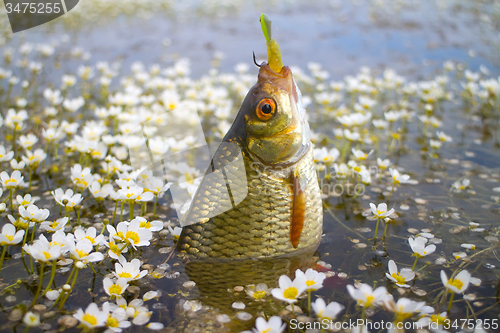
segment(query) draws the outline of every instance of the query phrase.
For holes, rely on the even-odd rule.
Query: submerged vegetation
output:
[[[0,246],[0,302],[3,331],[107,328],[110,332],[135,331],[138,327],[175,332],[178,317],[202,321],[205,314],[215,310],[214,327],[232,327],[232,322],[245,322],[244,328],[259,332],[350,330],[354,332],[379,331],[392,325],[416,323],[428,331],[454,331],[479,328],[494,332],[497,328],[500,297],[499,258],[500,169],[498,164],[500,104],[500,77],[484,65],[474,69],[455,61],[445,61],[437,74],[421,79],[402,76],[389,67],[383,70],[362,67],[357,74],[334,80],[322,64],[309,62],[306,67],[292,67],[294,77],[301,90],[311,126],[314,156],[323,197],[325,219],[324,236],[310,268],[293,270],[291,276],[280,274],[270,283],[257,280],[230,286],[230,309],[210,309],[186,270],[186,261],[173,250],[181,231],[169,191],[171,182],[182,183],[192,195],[204,171],[184,163],[166,163],[163,177],[134,167],[128,151],[145,143],[148,134],[148,147],[156,159],[170,152],[182,152],[196,140],[191,136],[172,136],[161,131],[174,109],[194,106],[202,120],[207,142],[217,142],[225,134],[244,96],[255,81],[255,72],[246,62],[236,65],[233,72],[222,71],[217,57],[206,75],[194,78],[189,60],[183,57],[165,65],[135,62],[128,68],[115,61],[92,61],[91,50],[71,46],[66,35],[48,44],[5,39],[0,70]]]

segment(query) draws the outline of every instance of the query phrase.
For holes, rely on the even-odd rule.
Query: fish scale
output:
[[[244,156],[247,177],[251,177],[257,172],[258,177],[248,180],[248,193],[245,199],[235,207],[203,223],[195,224],[185,227],[181,249],[194,258],[205,258],[209,257],[226,258],[260,258],[274,255],[285,254],[296,250],[290,243],[290,220],[292,205],[292,199],[291,186],[289,174],[292,169],[281,172],[277,172],[271,168],[256,163]],[[320,241],[322,226],[322,206],[320,193],[311,149],[293,168],[306,180],[306,203],[304,225],[300,239],[299,248],[315,246]],[[194,219],[202,219],[205,214],[203,209],[195,210]],[[221,199],[218,191],[210,194],[214,201]]]

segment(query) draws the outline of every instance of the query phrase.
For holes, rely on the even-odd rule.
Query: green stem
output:
[[[30,221],[26,221],[27,225],[25,231],[25,232],[23,240],[22,246],[23,248],[26,243],[27,237],[27,233],[28,235],[29,229]],[[24,254],[24,249],[23,252]]]
[[[1,270],[3,263],[7,248],[7,245],[4,245],[3,248],[2,253],[0,259],[0,270]]]
[[[35,295],[32,303],[30,307],[32,307],[35,305],[40,294],[43,282],[43,273],[45,262],[41,262],[40,267],[40,281]]]
[[[385,241],[386,236],[388,223],[385,221],[384,220],[385,225],[384,230],[383,238]]]
[[[155,195],[154,207],[153,212],[153,217],[156,217],[156,213],[157,203],[158,195]]]
[[[112,219],[111,224],[112,225],[114,225],[114,222],[115,218],[118,205],[118,201],[116,201],[115,204],[115,206]]]
[[[75,209],[75,212],[77,216],[78,223],[79,227],[81,224],[79,210],[77,209]]]
[[[54,260],[52,265],[51,274],[50,278],[49,283],[48,283],[46,288],[41,295],[43,297],[48,291],[49,290],[52,283],[54,279],[56,271],[57,264],[57,260]]]
[[[124,201],[122,201],[121,206],[120,217],[120,221],[123,222],[123,213]]]
[[[308,314],[310,317],[311,313],[311,290],[306,291],[308,292]]]
[[[413,265],[412,267],[412,271],[414,271],[418,260],[419,256],[417,255]]]
[[[376,229],[375,228],[374,241],[374,245],[376,245],[376,241],[378,232],[378,228],[380,220],[380,218],[377,218]]]
[[[14,188],[10,189],[9,200],[11,212],[13,215],[13,199],[14,189],[12,189]],[[24,246],[24,243],[23,244]]]
[[[448,315],[450,312],[451,308],[454,297],[454,293],[452,291],[450,298],[447,311]]]
[[[391,197],[394,191],[396,185],[394,182],[393,185],[389,194],[387,198],[387,200],[388,202]]]
[[[62,309],[64,305],[64,304],[69,296],[71,292],[72,291],[77,279],[79,271],[79,269],[76,269],[70,289],[61,301],[59,308]]]
[[[30,240],[31,238],[31,243],[35,242],[34,241],[34,236],[36,229],[37,224],[35,223],[33,227],[33,228],[31,236]]]

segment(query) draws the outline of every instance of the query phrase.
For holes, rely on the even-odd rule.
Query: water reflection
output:
[[[279,278],[282,274],[293,278],[297,269],[304,270],[314,265],[318,259],[315,255],[315,249],[309,249],[304,252],[299,252],[284,256],[266,259],[234,260],[217,260],[191,261],[186,264],[185,270],[190,280],[196,283],[197,296],[190,300],[200,301],[203,306],[210,307],[192,311],[187,303],[183,308],[183,303],[177,307],[177,311],[182,312],[170,327],[176,332],[210,332],[216,330],[220,332],[238,332],[253,327],[254,319],[263,313],[276,313],[284,304],[274,300],[270,294],[271,289],[277,287]],[[250,297],[246,292],[248,285],[255,285],[265,283],[269,289],[268,295],[260,300]],[[231,321],[223,324],[225,316],[222,314],[228,315]],[[245,307],[239,306],[239,302],[244,303]]]

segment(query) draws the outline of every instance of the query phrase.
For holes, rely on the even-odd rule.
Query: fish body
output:
[[[187,212],[180,222],[185,226],[178,244],[179,249],[193,259],[221,258],[234,259],[263,258],[282,255],[299,250],[318,247],[322,232],[322,202],[314,164],[312,147],[309,137],[309,128],[302,105],[300,92],[293,79],[291,71],[286,65],[280,72],[276,72],[264,62],[260,66],[258,81],[249,91],[230,129],[215,152],[207,175],[200,185]],[[228,191],[230,200],[226,199]],[[222,212],[214,216],[214,212]]]

